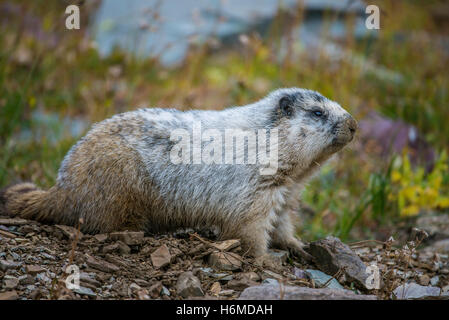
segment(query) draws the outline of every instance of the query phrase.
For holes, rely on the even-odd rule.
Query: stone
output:
[[[269,270],[263,270],[263,272],[262,273],[264,278],[273,278],[277,280],[283,280],[283,276],[282,276],[279,274]]]
[[[221,286],[219,282],[215,282],[211,285],[210,290],[211,294],[216,296],[219,295],[219,294],[222,290]]]
[[[141,300],[149,300],[151,299],[149,295],[148,290],[144,289],[140,289],[142,290],[138,290],[136,294],[138,299]]]
[[[202,273],[209,277],[211,277],[220,281],[229,281],[233,279],[234,278],[232,274],[222,273],[214,273],[212,268],[202,268],[200,269],[201,273]]]
[[[171,295],[169,290],[164,286],[162,286],[161,294],[166,296],[170,296]]]
[[[234,279],[228,282],[227,287],[234,290],[241,291],[247,288],[248,287],[258,285],[258,283],[254,281],[250,280],[246,278],[242,278],[240,279]]]
[[[275,279],[271,278],[267,278],[262,281],[262,285],[279,285],[279,281]]]
[[[293,274],[297,279],[302,279],[306,280],[309,279],[309,276],[307,272],[303,270],[296,267],[294,267]]]
[[[157,249],[150,255],[152,263],[154,268],[159,269],[164,267],[170,264],[171,258],[171,256],[168,247],[164,244]]]
[[[134,294],[137,294],[138,290],[139,291],[143,289],[138,285],[135,283],[131,283],[128,288],[128,295],[131,296]]]
[[[428,297],[435,297],[440,296],[441,289],[437,287],[427,286],[422,286],[418,284],[414,283],[406,283],[408,284],[398,286],[393,292],[394,296],[398,299],[422,299]]]
[[[78,231],[79,230],[73,227],[64,225],[55,225],[56,228],[60,230],[65,237],[66,238],[72,240],[74,240],[78,234],[78,240],[82,239],[83,235],[80,231],[79,233]]]
[[[0,300],[18,300],[19,298],[19,297],[16,291],[14,290],[10,291],[8,291],[0,293]]]
[[[89,288],[81,286],[78,287],[80,288],[74,289],[73,288],[73,292],[77,293],[77,294],[91,297],[95,297],[97,296],[95,292],[93,292],[93,290]]]
[[[19,276],[18,280],[21,285],[29,285],[34,284],[34,278],[30,275],[26,275],[28,274],[20,276]]]
[[[108,238],[108,234],[97,234],[95,235],[94,236],[95,240],[99,242],[105,242]]]
[[[313,280],[317,286],[317,287],[322,288],[327,283],[326,287],[332,289],[344,289],[344,288],[336,279],[332,279],[332,277],[318,270],[307,269],[306,272],[309,278]]]
[[[424,230],[428,233],[430,237],[436,240],[445,239],[449,238],[449,215],[445,214],[439,215],[428,215],[418,218],[416,222],[416,226],[420,229]]]
[[[253,281],[260,281],[261,279],[259,275],[255,272],[245,272],[247,273],[242,273],[241,277],[246,278]]]
[[[287,262],[289,255],[288,251],[282,250],[270,249],[269,248],[268,253],[275,262],[276,263],[279,265],[280,265],[283,263]]]
[[[86,284],[92,287],[99,288],[97,287],[101,287],[101,282],[97,281],[93,275],[95,275],[95,273],[86,273],[84,272],[80,274],[80,282],[86,285]]]
[[[192,272],[183,272],[179,277],[177,281],[176,286],[177,294],[182,297],[184,298],[191,297],[197,297],[204,296],[204,293],[201,287],[201,283],[199,279],[195,276],[194,276]]]
[[[45,269],[38,265],[26,265],[25,269],[28,274],[30,274],[35,275],[46,271]]]
[[[50,283],[51,281],[52,280],[48,277],[47,276],[44,272],[40,273],[36,275],[36,280],[37,280],[42,283],[44,284],[46,283]]]
[[[208,261],[211,266],[219,270],[233,271],[238,270],[240,269],[242,265],[241,258],[238,254],[230,252],[214,252],[210,254],[209,259]]]
[[[445,239],[437,241],[434,243],[429,247],[427,248],[434,252],[446,254],[449,253],[449,239]]]
[[[5,271],[11,269],[16,269],[20,267],[21,265],[21,263],[13,262],[15,261],[5,260],[0,260],[0,269],[1,271]]]
[[[236,239],[230,239],[232,240],[227,240],[219,242],[215,242],[211,243],[212,246],[217,249],[221,251],[228,251],[235,248],[240,246],[241,243],[240,240]]]
[[[131,252],[131,248],[123,242],[122,241],[118,241],[114,243],[106,246],[102,248],[102,252],[106,254],[109,253],[119,253],[123,255],[124,254],[128,254]]]
[[[24,225],[28,223],[29,223],[29,221],[24,219],[16,218],[0,218],[0,225],[15,226],[19,226]]]
[[[19,284],[19,279],[15,277],[7,275],[5,275],[3,279],[3,288],[6,289],[15,289]]]
[[[86,262],[88,266],[94,269],[96,269],[100,271],[107,272],[107,273],[116,272],[120,270],[120,268],[113,264],[109,262],[95,258],[91,256],[88,256],[88,258]]]
[[[158,298],[161,294],[163,287],[161,282],[156,282],[158,283],[153,284],[148,290],[150,296],[154,299]]]
[[[435,276],[430,279],[430,284],[433,286],[437,286],[439,282],[440,278],[439,280],[439,276]]]
[[[236,294],[237,293],[233,290],[229,289],[225,290],[223,290],[218,294],[221,296],[231,297],[232,296]]]
[[[144,232],[140,231],[139,232],[127,231],[123,231],[121,232],[114,232],[110,234],[110,238],[113,240],[119,240],[123,242],[127,245],[139,245],[143,243],[144,239]]]
[[[288,300],[377,300],[377,297],[373,295],[358,295],[349,290],[344,289],[342,290],[326,288],[315,289],[306,287],[292,286],[266,285],[260,285],[247,288],[243,291],[238,300],[281,300],[279,299]]]
[[[419,280],[419,284],[423,286],[427,286],[430,282],[430,277],[427,275],[421,275],[418,280]]]
[[[339,271],[343,269],[342,273],[345,277],[348,283],[354,282],[356,286],[362,289],[369,289],[367,286],[369,274],[367,271],[367,267],[362,261],[359,256],[355,253],[345,244],[340,241],[340,239],[331,236],[325,237],[327,238],[310,243],[308,253],[314,257],[315,263],[320,270],[330,275],[334,275]]]

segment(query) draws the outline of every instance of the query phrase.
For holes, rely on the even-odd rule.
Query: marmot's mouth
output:
[[[352,142],[353,137],[351,136],[350,138],[346,137],[342,139],[343,138],[334,138],[332,141],[331,146],[338,147],[342,147],[349,143],[351,140]]]

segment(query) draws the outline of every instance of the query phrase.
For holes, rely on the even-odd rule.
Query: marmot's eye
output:
[[[314,110],[316,111],[313,111],[313,114],[318,117],[321,117],[323,114],[323,112],[318,110]]]

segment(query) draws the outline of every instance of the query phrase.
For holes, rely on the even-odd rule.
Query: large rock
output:
[[[351,291],[344,289],[332,289],[326,288],[316,289],[305,287],[292,286],[266,285],[260,285],[247,288],[243,291],[238,300],[277,300],[281,299],[286,300],[376,300],[378,297],[371,295],[358,295]]]
[[[443,215],[425,216],[421,217],[417,219],[416,223],[416,227],[420,229],[424,230],[434,239],[438,240],[442,239],[449,238],[449,215],[445,215],[441,214]]]
[[[430,246],[425,249],[435,252],[444,254],[448,254],[449,252],[449,239],[443,239],[445,240],[441,240],[437,241]]]
[[[357,254],[350,249],[347,245],[343,243],[337,238],[330,236],[329,237],[310,243],[309,252],[315,259],[315,262],[320,270],[332,276],[342,269],[347,282],[353,282],[360,288],[367,289],[367,279],[370,275],[367,271],[367,266],[362,261]]]
[[[179,295],[184,298],[191,297],[195,297],[204,296],[204,293],[201,287],[201,283],[199,279],[195,276],[194,276],[192,272],[183,272],[179,277],[177,281],[176,288],[178,295]]]

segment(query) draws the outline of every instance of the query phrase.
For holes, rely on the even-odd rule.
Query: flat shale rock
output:
[[[247,288],[243,291],[238,300],[277,300],[281,299],[286,300],[376,300],[378,297],[371,295],[358,295],[348,290],[322,288],[320,289],[315,289],[306,287],[292,286],[282,286],[282,288],[278,285],[261,285]]]
[[[25,268],[25,269],[28,274],[32,274],[32,275],[41,273],[46,271],[45,269],[38,265],[27,265]]]
[[[440,297],[441,289],[437,287],[419,285],[415,283],[406,283],[408,284],[398,286],[393,292],[397,299],[427,299],[433,297]],[[446,297],[449,299],[449,296]]]
[[[212,246],[217,249],[221,251],[228,251],[237,247],[240,246],[240,240],[236,239],[230,239],[232,240],[227,240],[215,243],[211,243]]]
[[[143,243],[144,239],[144,232],[138,231],[140,232],[125,231],[121,231],[123,232],[116,232],[110,233],[110,238],[113,240],[119,240],[123,242],[128,245],[138,245]]]
[[[19,297],[16,291],[14,290],[10,291],[8,291],[1,293],[0,294],[0,300],[18,300],[19,298]]]
[[[359,288],[368,289],[366,286],[366,281],[369,275],[366,271],[367,266],[362,261],[357,254],[350,249],[347,245],[343,243],[337,238],[330,236],[323,239],[310,243],[309,252],[315,259],[315,262],[320,270],[331,276],[335,275],[340,269],[344,268],[344,274],[347,282],[354,282]]]
[[[21,263],[13,262],[15,261],[5,260],[0,260],[0,269],[1,271],[5,271],[9,269],[16,269],[21,266]]]
[[[332,289],[344,289],[342,285],[335,279],[334,279],[330,276],[318,270],[307,269],[306,272],[308,277],[312,279],[318,287],[324,287]]]
[[[27,220],[18,218],[0,218],[0,225],[13,226],[19,226],[24,225],[28,223],[31,223]]]
[[[210,254],[209,259],[209,264],[213,267],[219,270],[233,271],[241,268],[242,264],[240,256],[234,253],[230,252],[214,252]]]
[[[88,266],[94,269],[108,273],[116,272],[120,270],[120,268],[113,264],[109,262],[95,258],[89,255],[86,262]]]
[[[77,234],[78,234],[78,239],[80,239],[84,236],[83,235],[80,231],[79,234],[78,231],[76,228],[70,226],[62,225],[55,225],[56,228],[61,231],[64,236],[68,239],[70,239],[72,240],[76,238]]]

